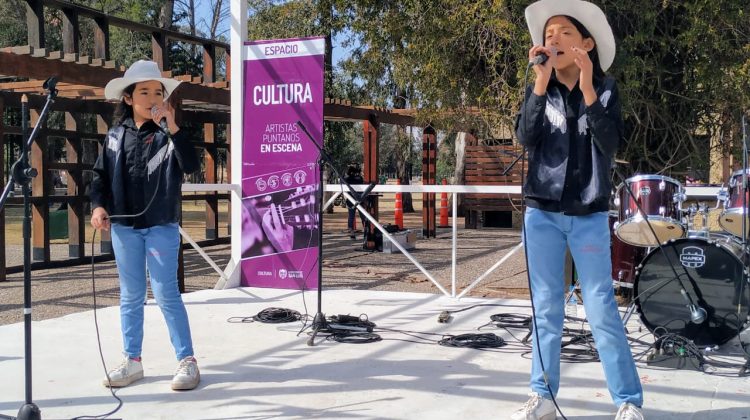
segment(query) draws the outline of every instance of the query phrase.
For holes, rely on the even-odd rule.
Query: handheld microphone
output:
[[[692,322],[696,324],[702,324],[706,319],[707,313],[705,309],[695,304],[690,298],[684,288],[679,291],[689,304],[687,306],[690,312],[690,317]]]
[[[168,132],[168,126],[167,122],[166,117],[163,117],[159,122],[160,127],[164,132]],[[154,105],[151,109],[151,114],[154,115],[158,109],[158,107]]]
[[[544,64],[549,58],[550,57],[546,54],[542,52],[534,57],[533,59],[529,61],[529,66],[540,65]],[[557,50],[555,47],[551,47],[553,48],[550,48],[552,54],[557,54]]]
[[[700,324],[704,322],[706,318],[707,313],[705,309],[696,305],[689,305],[690,315],[691,321],[696,324]]]

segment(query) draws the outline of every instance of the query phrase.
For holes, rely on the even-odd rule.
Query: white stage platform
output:
[[[526,400],[530,361],[517,346],[488,352],[390,340],[411,338],[396,333],[383,333],[384,341],[370,344],[343,344],[324,340],[314,347],[306,346],[307,334],[296,336],[302,324],[228,323],[229,317],[250,316],[267,307],[285,307],[305,312],[301,293],[295,291],[245,288],[220,291],[206,290],[185,295],[203,381],[196,390],[176,393],[169,386],[176,363],[162,316],[153,301],[146,307],[146,332],[143,355],[146,378],[118,392],[125,405],[112,418],[147,419],[505,419]],[[107,413],[117,404],[101,384],[103,373],[98,353],[92,311],[34,323],[33,397],[46,420]],[[380,327],[443,334],[470,333],[489,321],[489,315],[502,312],[531,313],[527,301],[465,299],[458,301],[437,295],[372,291],[333,290],[324,292],[323,310],[327,315],[365,313]],[[711,376],[695,371],[657,369],[638,364],[645,391],[646,419],[750,419],[750,378]],[[563,377],[559,402],[568,419],[612,419],[615,412],[598,362],[562,365]],[[0,414],[15,416],[24,399],[23,324],[0,326]],[[105,359],[110,367],[120,360],[119,310],[114,307],[98,310]],[[437,324],[437,316],[443,309],[460,309],[476,303],[499,303],[506,307],[482,307],[456,314],[451,324]],[[305,295],[309,314],[316,311],[316,294],[308,291]],[[484,330],[511,339],[505,331],[492,328]],[[634,317],[631,330],[638,328]]]

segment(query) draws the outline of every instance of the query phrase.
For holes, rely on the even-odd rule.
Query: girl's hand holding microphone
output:
[[[106,210],[102,207],[98,207],[92,211],[91,224],[94,229],[100,230],[102,229],[106,231],[110,231],[110,222],[108,214]]]
[[[167,100],[160,105],[154,105],[151,109],[151,116],[153,121],[158,125],[169,130],[170,133],[174,134],[180,129],[177,125],[175,121],[175,116],[174,109]],[[162,124],[162,120],[166,120],[166,127]]]
[[[552,71],[557,60],[557,49],[554,47],[547,47],[539,45],[535,45],[529,49],[529,62],[531,63],[538,59],[538,56],[544,55],[548,58],[543,63],[533,65],[533,69],[536,75],[536,79],[534,89],[534,93],[539,96],[545,96],[548,83],[551,77]]]

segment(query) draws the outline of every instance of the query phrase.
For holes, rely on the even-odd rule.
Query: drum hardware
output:
[[[729,195],[728,191],[724,188],[724,184],[722,183],[720,188],[717,194],[717,200],[716,205],[713,209],[719,209],[720,205],[723,205],[728,201]]]
[[[708,237],[709,230],[708,221],[709,210],[708,209],[708,205],[704,203],[697,203],[699,204],[692,203],[684,212],[685,216],[683,220],[687,226],[688,230],[686,237]],[[701,227],[700,229],[696,229],[694,220],[696,215],[700,215],[702,220]]]
[[[738,334],[740,326],[736,316],[738,307],[750,305],[750,289],[742,286],[748,279],[748,270],[742,262],[742,245],[734,238],[711,234],[708,238],[696,237],[671,240],[661,248],[653,249],[636,268],[634,286],[634,302],[638,309],[642,323],[655,335],[660,331],[681,335],[700,345],[718,345],[726,342]],[[694,292],[692,300],[680,282],[675,282],[668,264],[666,253],[678,256]],[[750,316],[750,312],[746,312],[744,316]]]
[[[706,270],[706,264],[711,267],[716,256],[706,263],[707,255],[717,252],[709,249],[717,249],[722,255],[721,259],[726,259],[726,249],[730,249],[733,261],[739,267],[741,273],[748,271],[740,261],[737,242],[729,236],[713,235],[708,231],[708,205],[704,203],[692,204],[685,210],[681,208],[687,197],[681,185],[670,178],[654,175],[628,178],[617,190],[617,196],[614,201],[619,208],[619,220],[612,224],[618,239],[629,245],[656,247],[647,249],[646,257],[634,269],[634,281],[630,284],[623,281],[627,273],[616,265],[623,263],[615,257],[615,243],[613,238],[613,284],[620,287],[632,287],[635,298],[622,318],[625,327],[635,309],[639,310],[642,323],[654,333],[659,326],[668,332],[676,328],[692,331],[690,340],[719,342],[730,338],[724,324],[727,320],[716,321],[716,310],[710,298],[712,291],[704,291],[709,287],[702,287],[706,277],[691,275],[690,270]],[[678,259],[685,273],[679,275],[673,266],[670,277],[668,265],[670,260],[666,247],[680,250]],[[664,311],[665,322],[657,324],[650,318],[659,319],[659,313],[654,314],[653,304],[667,292],[670,302],[660,302],[656,311]],[[658,230],[659,241],[648,240],[647,232],[642,232],[642,227],[652,230],[651,222]],[[628,186],[639,192],[639,202],[635,203],[632,198],[624,194],[623,186]],[[696,214],[703,217],[701,230],[694,229]],[[689,279],[692,287],[689,294],[683,284],[684,275]],[[669,203],[661,192],[675,190]],[[648,188],[654,181],[658,181],[658,188]],[[653,228],[651,238],[658,231]],[[738,278],[746,278],[746,274],[741,274]],[[658,278],[651,271],[657,271]],[[739,331],[735,327],[734,336]]]
[[[684,192],[680,183],[670,178],[662,176],[641,176],[625,179],[615,166],[614,168],[615,172],[623,181],[622,185],[618,188],[618,197],[620,196],[619,192],[624,189],[628,193],[628,197],[621,197],[620,202],[620,224],[618,225],[617,236],[624,241],[628,242],[627,239],[645,239],[643,246],[649,246],[654,245],[658,246],[658,250],[663,250],[661,245],[662,239],[653,225],[653,222],[661,222],[659,227],[666,225],[674,226],[673,230],[678,231],[679,235],[672,235],[664,239],[670,239],[684,236],[685,230],[681,224],[679,218],[681,203],[673,203],[672,209],[676,218],[661,216],[656,220],[652,221],[651,218],[644,208],[645,207],[650,209],[652,204],[651,196],[647,197],[636,197],[631,188],[631,184],[651,183],[655,179],[659,179],[659,184],[664,183],[664,190],[661,191],[666,193],[668,180],[670,187],[677,187],[676,193]],[[627,218],[623,224],[624,208],[631,208],[631,205],[637,209],[641,216],[645,217],[645,226],[652,235],[650,241],[639,232],[643,226],[638,226],[637,223],[628,223],[634,221]],[[681,289],[684,290],[683,282],[667,253],[664,253],[664,257],[670,268]],[[607,150],[600,145],[596,137],[592,138],[596,147],[601,151]],[[630,238],[620,235],[621,232],[626,233],[633,233]],[[685,292],[685,296],[689,302],[693,303],[692,297]],[[693,284],[695,292],[699,294],[699,304],[701,300],[700,291],[695,289],[695,284]],[[629,224],[637,224],[631,229],[627,229]],[[634,288],[635,295],[638,296],[637,289]],[[664,205],[660,201],[657,205]],[[665,194],[658,194],[659,197]],[[706,325],[705,322],[699,325]],[[652,255],[658,251],[653,251]],[[637,188],[642,185],[636,185]]]

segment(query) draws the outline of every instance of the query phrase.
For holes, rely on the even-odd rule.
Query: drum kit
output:
[[[627,315],[637,308],[644,325],[657,336],[667,333],[677,334],[692,340],[699,345],[721,345],[738,335],[750,319],[750,286],[744,249],[747,238],[741,231],[750,227],[750,220],[746,217],[742,169],[733,173],[726,189],[722,188],[717,196],[715,211],[720,211],[719,224],[723,231],[709,231],[708,226],[709,206],[703,203],[682,207],[686,202],[686,189],[676,180],[662,175],[640,175],[629,178],[617,188],[614,203],[618,210],[610,213],[612,264],[612,276],[614,284],[624,290],[632,290],[633,301]],[[696,226],[695,219],[704,221],[701,226]]]

